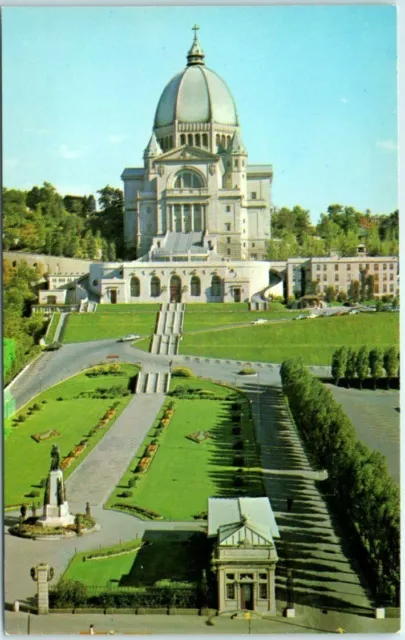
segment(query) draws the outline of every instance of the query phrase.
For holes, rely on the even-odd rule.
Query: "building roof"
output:
[[[188,66],[170,80],[163,91],[158,104],[155,116],[154,127],[157,128],[172,124],[176,120],[181,123],[195,122],[202,123],[214,122],[219,124],[238,125],[238,118],[235,104],[232,94],[224,81],[213,71],[204,66],[204,56],[195,35],[193,44],[188,55]]]
[[[224,538],[227,533],[229,537],[237,532],[237,527],[247,526],[257,534],[268,539],[279,538],[280,536],[276,521],[271,506],[269,499],[264,497],[258,498],[209,498],[208,503],[208,535],[211,536],[218,534]]]

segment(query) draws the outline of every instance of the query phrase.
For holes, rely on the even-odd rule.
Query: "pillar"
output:
[[[191,231],[194,232],[194,204],[192,204],[190,205],[191,209]]]
[[[48,584],[49,572],[49,565],[45,564],[41,564],[37,566],[37,596],[38,614],[49,614],[49,588]]]

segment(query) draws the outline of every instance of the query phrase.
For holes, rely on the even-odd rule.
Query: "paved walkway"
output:
[[[66,482],[68,499],[72,512],[83,511],[87,501],[96,506],[102,506],[118,482],[141,444],[154,421],[163,403],[165,396],[161,394],[147,395],[143,394],[134,396],[113,426],[99,443],[76,469]]]
[[[357,625],[353,627],[354,617],[347,614],[335,615],[331,613],[323,614],[321,627],[317,627],[312,620],[312,610],[303,606],[296,619],[288,619],[279,617],[266,620],[254,616],[250,622],[242,618],[232,620],[229,616],[213,617],[213,626],[207,626],[207,617],[194,615],[123,615],[83,614],[79,615],[65,614],[55,614],[47,616],[37,616],[31,615],[28,621],[28,614],[5,612],[5,627],[9,634],[27,635],[28,625],[32,635],[80,634],[88,631],[90,624],[94,625],[96,632],[138,635],[161,635],[165,634],[198,636],[203,635],[216,636],[220,635],[275,634],[302,634],[337,633],[337,628],[343,628],[346,632],[369,633],[395,633],[398,629],[398,621],[393,619],[377,620],[366,618],[356,618]]]

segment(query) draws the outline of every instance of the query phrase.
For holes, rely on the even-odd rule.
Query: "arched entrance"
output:
[[[181,279],[179,276],[175,275],[171,277],[170,284],[170,302],[181,302]]]

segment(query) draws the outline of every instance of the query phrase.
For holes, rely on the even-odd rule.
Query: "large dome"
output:
[[[155,115],[154,127],[158,128],[173,124],[175,120],[181,123],[207,123],[211,122],[219,124],[237,126],[238,122],[236,107],[232,95],[225,82],[213,71],[204,66],[204,56],[195,33],[194,42],[187,56],[188,66],[181,72],[172,78],[166,86],[160,98]]]
[[[190,122],[206,123],[211,122],[228,125],[238,125],[238,120],[236,108],[232,95],[225,82],[213,71],[201,65],[197,65],[188,67],[183,71],[172,78],[166,86],[160,98],[156,112],[154,125],[156,129],[171,124],[176,120],[183,123]]]

